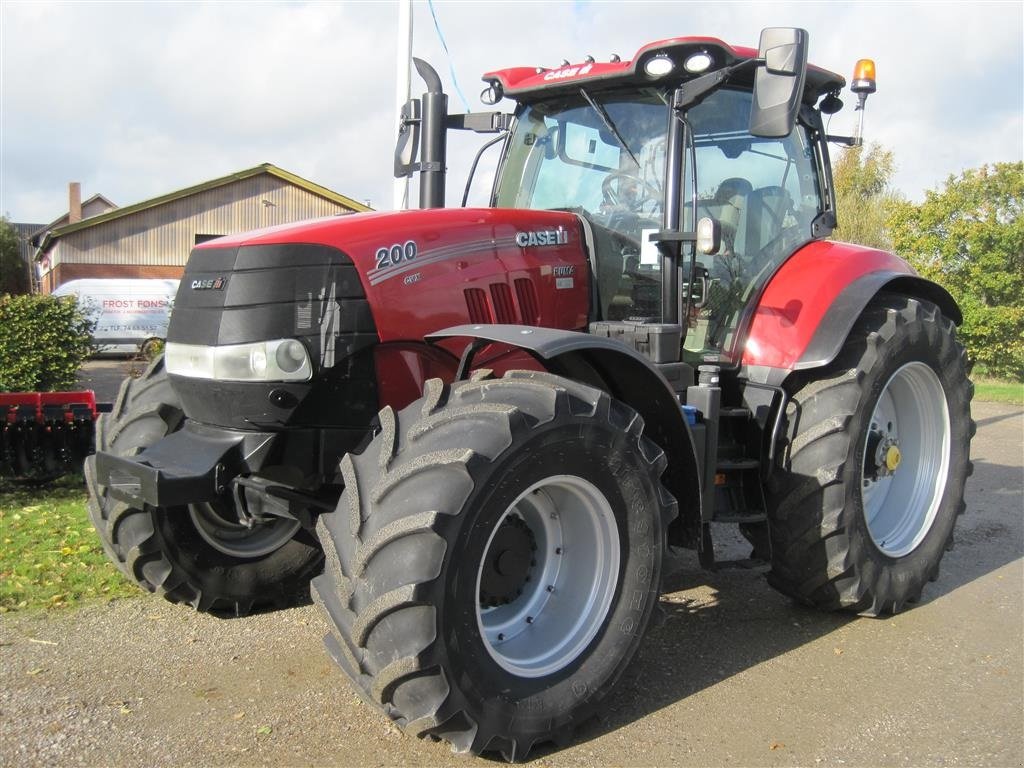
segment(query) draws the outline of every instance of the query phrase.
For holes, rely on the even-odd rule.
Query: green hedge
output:
[[[958,333],[967,348],[969,356],[975,364],[974,373],[987,376],[1024,382],[1024,307],[1010,306],[985,306],[967,299],[960,304],[965,320]]]
[[[54,391],[74,388],[78,371],[91,351],[94,323],[82,312],[73,296],[57,298],[51,296],[31,295],[16,296],[0,295],[0,391]]]

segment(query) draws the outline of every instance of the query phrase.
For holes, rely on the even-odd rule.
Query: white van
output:
[[[94,343],[99,353],[134,354],[156,340],[165,340],[171,310],[179,283],[177,279],[76,279],[63,284],[53,291],[54,296],[76,296],[80,304],[95,322]]]

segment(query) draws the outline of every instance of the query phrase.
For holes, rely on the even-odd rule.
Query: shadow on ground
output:
[[[661,598],[665,621],[650,630],[640,651],[609,700],[601,718],[584,726],[569,743],[576,746],[626,726],[749,669],[830,634],[852,621],[878,621],[840,613],[823,613],[798,605],[769,587],[761,571],[728,570],[712,573],[701,570],[694,555],[669,581],[670,592]],[[975,471],[967,490],[968,511],[957,524],[955,548],[944,556],[939,580],[926,586],[919,608],[1024,556],[1024,528],[1020,511],[1022,468],[975,461]],[[531,752],[531,759],[540,759],[561,749],[547,743]],[[1000,421],[1003,417],[992,417],[979,424]]]

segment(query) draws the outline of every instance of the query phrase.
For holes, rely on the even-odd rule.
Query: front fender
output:
[[[663,375],[645,357],[616,340],[573,331],[514,325],[462,325],[441,330],[426,336],[428,341],[459,337],[488,340],[526,350],[542,361],[546,369],[553,373],[604,388],[614,397],[636,410],[645,421],[644,434],[665,451],[669,464],[662,481],[679,502],[681,526],[692,536],[700,520],[701,481],[694,435],[684,417],[675,393]]]
[[[872,298],[882,290],[892,290],[936,303],[945,314],[959,324],[962,316],[956,302],[944,288],[921,277],[902,259],[885,251],[832,241],[815,241],[798,250],[773,276],[758,301],[742,355],[742,364],[748,368],[761,367],[785,371],[806,369],[826,365],[834,359],[854,324]]]

